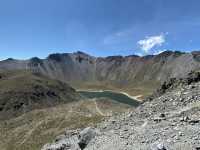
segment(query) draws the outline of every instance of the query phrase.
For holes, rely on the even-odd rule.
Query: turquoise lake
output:
[[[96,92],[92,91],[77,91],[83,96],[89,98],[101,98],[103,97],[111,99],[121,103],[127,104],[132,106],[136,107],[140,105],[140,102],[136,101],[138,100],[133,99],[122,93],[113,92],[111,91],[94,91]]]

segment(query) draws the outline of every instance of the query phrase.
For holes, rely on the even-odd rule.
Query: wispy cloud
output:
[[[118,31],[106,36],[103,41],[103,43],[107,45],[112,44],[121,43],[129,39],[129,36],[130,38],[133,34],[134,28],[130,28],[126,29]]]
[[[142,40],[140,40],[136,43],[139,45],[140,49],[141,49],[146,53],[148,53],[153,47],[158,46],[162,46],[163,44],[164,42],[165,44],[165,38],[164,34],[160,34],[162,35],[153,36],[149,36]]]

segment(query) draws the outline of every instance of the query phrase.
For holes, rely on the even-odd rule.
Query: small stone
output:
[[[200,120],[196,119],[193,119],[188,122],[192,125],[196,124],[200,122]]]
[[[169,125],[173,126],[176,126],[176,123],[172,123]]]
[[[180,139],[179,136],[176,135],[174,138],[175,140],[179,140]]]
[[[122,130],[125,131],[125,132],[129,130],[127,129]]]
[[[113,120],[111,121],[113,125],[116,121],[114,120]]]
[[[191,139],[195,140],[199,140],[198,136],[196,136]]]
[[[162,121],[162,118],[158,117],[156,118],[154,118],[154,122],[158,123]]]
[[[163,113],[161,113],[159,117],[164,118],[167,116]]]
[[[181,132],[179,132],[179,136],[182,136],[185,135]]]

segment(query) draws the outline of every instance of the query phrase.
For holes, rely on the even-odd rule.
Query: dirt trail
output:
[[[45,121],[39,121],[33,128],[28,131],[30,132],[27,132],[24,138],[24,140],[19,144],[21,145],[25,143],[29,138],[30,136],[31,138],[32,133]]]
[[[98,106],[98,105],[95,98],[93,100],[95,104],[96,109],[99,114],[103,116],[106,116],[100,109]]]

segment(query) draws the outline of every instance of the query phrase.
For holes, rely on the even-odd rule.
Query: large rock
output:
[[[87,128],[80,132],[79,137],[79,142],[78,143],[81,149],[81,150],[85,148],[92,139],[96,136],[97,132],[93,129],[90,127]]]
[[[66,140],[61,141],[51,144],[47,144],[41,149],[44,150],[80,150],[79,145],[78,147],[77,143],[70,139],[66,139]]]
[[[57,137],[54,143],[50,144],[47,144],[43,146],[42,150],[81,150],[79,149],[83,150],[93,138],[97,135],[97,131],[94,129],[90,127],[88,127],[81,131],[79,134],[74,132],[69,132],[64,135]]]
[[[53,144],[52,142],[51,144],[49,143],[43,146],[44,147],[40,150],[80,150],[78,143],[78,134],[76,130],[70,130],[68,131],[64,134],[57,137],[56,138]]]
[[[167,150],[164,145],[165,144],[161,143],[157,145],[157,150]]]

